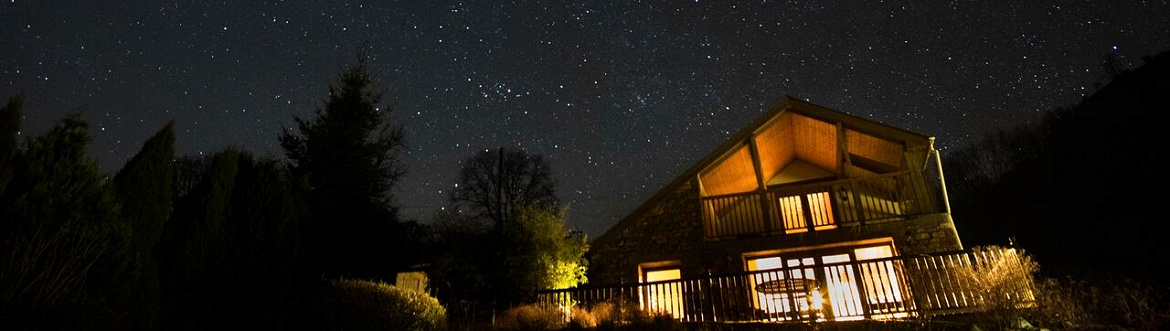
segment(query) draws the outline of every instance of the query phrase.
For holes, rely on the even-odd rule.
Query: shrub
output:
[[[684,330],[683,325],[668,314],[656,313],[641,310],[638,305],[628,302],[601,302],[584,309],[574,307],[570,327],[584,329],[593,329],[585,322],[593,322],[596,330]]]
[[[598,318],[591,312],[593,311],[574,306],[570,311],[569,318],[569,325],[570,329],[591,329],[596,327],[598,323]]]
[[[515,307],[505,310],[496,321],[494,325],[496,329],[505,330],[558,330],[566,327],[566,315],[563,310],[555,306],[530,304]]]
[[[335,280],[330,282],[320,302],[318,328],[324,330],[438,330],[446,328],[446,311],[436,299],[424,293],[399,289],[386,283],[358,280]]]
[[[985,312],[979,314],[983,322],[997,328],[1017,328],[1022,318],[1023,309],[1035,306],[1035,289],[1034,275],[1039,269],[1038,264],[1029,256],[1013,249],[991,246],[989,247],[973,247],[972,252],[976,259],[969,265],[963,265],[957,268],[959,283],[963,290],[976,296]]]
[[[1065,279],[1047,279],[1039,282],[1037,294],[1037,309],[1034,317],[1042,327],[1063,328],[1082,328],[1096,326],[1146,330],[1165,329],[1170,320],[1170,303],[1166,301],[1165,288],[1156,288],[1130,280],[1100,279],[1089,281],[1069,278]]]

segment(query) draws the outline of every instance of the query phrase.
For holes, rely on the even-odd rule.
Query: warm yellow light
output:
[[[645,282],[652,282],[672,280],[676,280],[681,278],[680,269],[669,269],[665,270],[650,271],[646,272],[646,277]]]
[[[775,201],[785,222],[785,232],[789,234],[807,232],[810,223],[816,231],[829,230],[837,228],[833,214],[830,194],[825,191],[811,194],[780,197]],[[812,218],[806,218],[804,207],[806,202],[809,208],[808,214]]]
[[[855,254],[857,260],[862,261],[883,258],[891,257],[893,256],[891,247],[887,245],[877,246],[873,247],[856,249]]]
[[[670,314],[676,318],[680,318],[684,316],[685,312],[683,306],[682,288],[680,282],[668,282],[681,279],[680,269],[664,269],[644,272],[644,282],[649,283],[660,282],[662,283],[643,285],[642,290],[645,300],[642,307],[644,311],[660,314]]]
[[[811,300],[810,309],[813,310],[821,310],[824,304],[823,299],[818,291],[812,291],[809,296]]]

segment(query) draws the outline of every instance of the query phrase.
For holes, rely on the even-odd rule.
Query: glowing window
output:
[[[641,286],[641,293],[643,298],[642,305],[643,310],[658,314],[669,314],[677,318],[681,318],[685,313],[683,302],[682,284],[678,281],[681,277],[680,269],[676,268],[647,270],[643,274],[643,282],[647,284]]]
[[[787,196],[778,198],[777,205],[780,209],[780,214],[784,221],[786,234],[807,232],[810,221],[814,230],[828,230],[836,228],[831,202],[831,195],[827,192],[819,192],[810,194],[791,196]],[[804,207],[805,202],[807,202],[811,219],[806,217]]]

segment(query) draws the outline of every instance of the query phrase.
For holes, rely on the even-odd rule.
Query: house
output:
[[[643,309],[668,313],[686,321],[851,319],[907,317],[922,312],[970,307],[977,298],[959,291],[950,274],[959,272],[952,267],[977,264],[980,257],[965,253],[948,209],[941,166],[933,138],[789,97],[747,126],[672,181],[591,244],[589,280],[594,285],[542,293],[544,300],[595,301],[621,299],[637,302]]]

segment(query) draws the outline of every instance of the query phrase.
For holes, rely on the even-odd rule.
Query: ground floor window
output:
[[[683,302],[683,285],[681,281],[681,270],[678,261],[666,261],[640,265],[640,281],[639,292],[642,310],[657,314],[669,314],[676,317],[684,316],[685,312]]]

